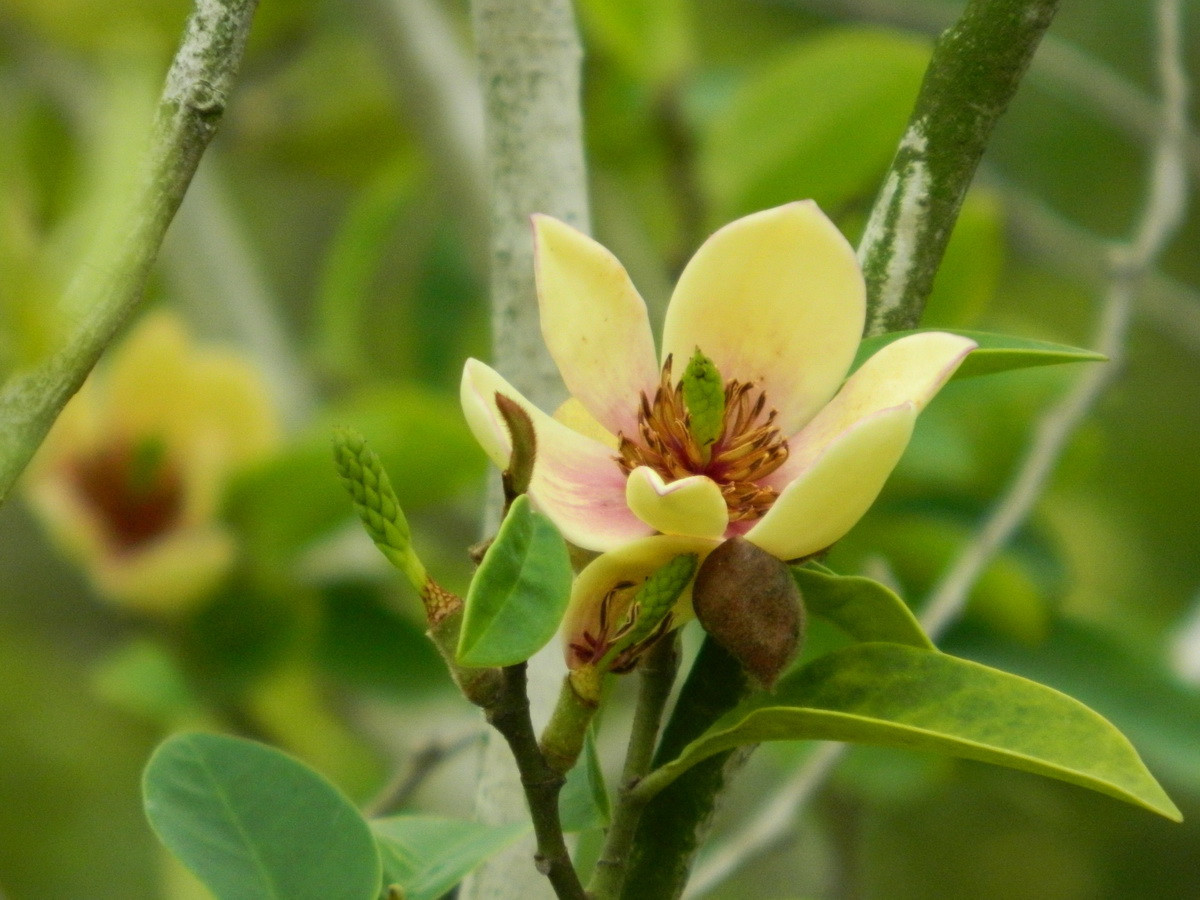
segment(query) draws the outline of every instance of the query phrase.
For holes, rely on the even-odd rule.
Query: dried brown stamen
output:
[[[709,449],[707,456],[692,434],[681,383],[672,384],[672,358],[667,357],[653,400],[643,393],[640,404],[636,439],[620,434],[617,461],[626,474],[640,466],[650,466],[667,482],[698,474],[707,476],[719,485],[729,510],[730,521],[752,520],[761,517],[779,494],[775,489],[760,485],[760,480],[781,466],[788,456],[787,443],[775,424],[777,414],[774,409],[767,411],[765,392],[751,384],[730,380],[725,387],[725,407],[721,434]]]

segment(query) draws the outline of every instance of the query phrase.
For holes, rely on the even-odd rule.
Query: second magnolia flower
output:
[[[865,284],[851,246],[812,201],[803,201],[753,214],[722,227],[703,244],[682,272],[665,317],[661,354],[656,356],[646,306],[619,261],[604,247],[555,218],[534,216],[536,280],[543,336],[572,397],[552,417],[535,407],[496,372],[476,359],[467,361],[460,390],[465,415],[477,439],[500,468],[507,466],[511,442],[493,398],[500,392],[528,411],[537,433],[538,456],[529,490],[531,498],[574,545],[615,556],[592,564],[616,572],[626,555],[652,564],[688,547],[702,552],[737,534],[783,561],[818,553],[840,539],[870,507],[909,441],[916,416],[976,344],[961,336],[931,331],[896,340],[874,355],[847,379],[865,323]],[[722,380],[724,403],[713,434],[700,446],[680,381],[688,361],[698,354]],[[676,537],[641,548],[643,538],[662,534]],[[571,619],[583,612],[574,600]]]

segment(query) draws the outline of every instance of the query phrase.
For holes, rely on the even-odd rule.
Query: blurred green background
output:
[[[239,561],[218,594],[194,611],[166,622],[132,615],[100,600],[18,499],[0,511],[0,896],[13,899],[202,897],[160,852],[140,813],[138,774],[153,745],[172,729],[197,724],[267,738],[310,761],[364,803],[433,742],[451,746],[481,729],[424,643],[415,600],[356,530],[327,454],[330,424],[363,430],[386,461],[428,564],[450,588],[463,588],[483,497],[485,462],[459,418],[456,385],[463,358],[488,354],[484,239],[471,148],[444,152],[454,116],[472,116],[471,90],[459,91],[453,117],[423,90],[421,50],[437,49],[437,61],[470,83],[470,28],[465,4],[410,0],[293,0],[261,6],[238,89],[164,249],[148,300],[175,309],[203,339],[235,344],[265,372],[289,431],[280,452],[228,484],[221,516],[240,543]],[[1125,371],[1071,445],[1033,519],[984,576],[944,649],[1048,682],[1087,702],[1126,731],[1188,818],[1182,827],[1073,787],[977,764],[855,750],[787,842],[712,896],[1015,899],[1200,897],[1200,291],[1200,210],[1196,206],[1140,299]],[[653,310],[661,312],[679,268],[708,232],[738,214],[811,196],[855,239],[905,123],[938,24],[951,20],[958,4],[901,0],[580,0],[578,11],[587,53],[584,100],[595,234],[624,261]],[[1103,280],[1101,242],[1126,236],[1143,198],[1155,92],[1151,3],[1065,3],[1046,46],[996,133],[953,240],[924,322],[1089,345]],[[54,304],[135,168],[156,94],[190,6],[185,0],[0,0],[0,373],[40,355],[54,335]],[[889,571],[916,605],[1010,479],[1037,417],[1081,372],[1066,367],[956,382],[924,414],[909,452],[878,505],[829,559],[839,571]],[[775,748],[757,755],[716,824],[727,832],[761,803],[800,751]],[[457,753],[407,801],[410,809],[469,815],[471,753]],[[1189,71],[1200,79],[1200,2],[1186,2]],[[1190,171],[1200,174],[1200,144],[1192,139]]]

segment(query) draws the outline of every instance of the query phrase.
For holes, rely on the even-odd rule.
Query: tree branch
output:
[[[971,0],[958,22],[939,37],[905,133],[866,226],[858,253],[868,288],[867,335],[917,327],[960,208],[994,124],[1007,107],[1042,36],[1057,10],[1058,0]]]
[[[14,374],[0,389],[0,501],[1,505],[66,403],[79,388],[105,348],[140,304],[144,285],[168,227],[207,146],[214,135],[232,89],[257,0],[198,0],[170,69],[158,107],[151,144],[142,164],[144,175],[112,235],[102,235],[91,265],[84,266],[68,289],[63,307],[80,311],[56,350],[32,369]]]

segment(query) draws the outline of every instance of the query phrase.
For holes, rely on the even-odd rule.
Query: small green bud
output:
[[[613,646],[605,657],[610,661],[626,650],[650,639],[663,621],[670,613],[679,597],[695,575],[699,556],[693,552],[676,556],[649,576],[631,600],[630,609],[633,620],[631,627]]]
[[[410,530],[380,459],[366,444],[361,434],[345,429],[335,429],[333,440],[334,459],[342,482],[350,494],[360,520],[376,545],[388,560],[404,573],[415,589],[425,597],[430,580],[423,565],[412,547]]]
[[[682,378],[682,389],[684,404],[689,416],[689,426],[691,434],[707,458],[711,447],[721,435],[724,427],[725,399],[724,382],[714,362],[700,351],[697,346],[695,353],[689,362]]]
[[[768,690],[795,657],[802,642],[805,622],[801,595],[787,565],[741,537],[734,537],[724,542],[709,555],[697,572],[693,594],[693,604],[697,617],[707,632]]]

